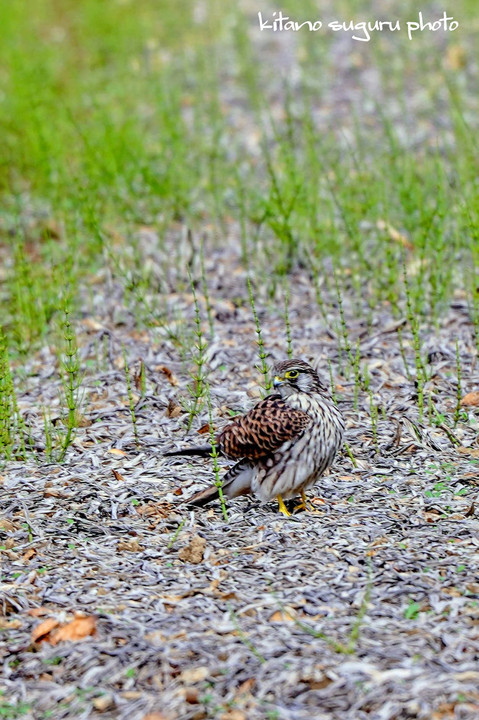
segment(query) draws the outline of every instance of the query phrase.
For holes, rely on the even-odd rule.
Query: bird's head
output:
[[[279,362],[274,366],[273,383],[275,389],[281,396],[285,398],[294,393],[302,392],[310,394],[315,393],[328,394],[327,390],[321,382],[317,373],[309,364],[301,360],[295,359]]]

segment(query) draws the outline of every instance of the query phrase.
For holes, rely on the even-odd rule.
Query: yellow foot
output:
[[[300,503],[294,507],[293,512],[293,514],[295,514],[300,511],[308,511],[312,508],[309,505],[303,502]]]
[[[294,508],[293,513],[303,510],[313,512],[317,512],[315,506],[308,499],[305,494],[303,489],[300,494],[303,501]]]
[[[292,515],[291,514],[286,507],[284,503],[283,499],[281,495],[277,495],[277,499],[279,506],[279,511],[288,517]]]

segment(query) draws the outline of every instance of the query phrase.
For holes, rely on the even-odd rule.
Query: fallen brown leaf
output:
[[[194,535],[189,544],[181,550],[178,555],[179,559],[194,564],[200,563],[203,559],[205,549],[207,544],[205,539],[197,535]]]
[[[93,424],[91,419],[83,415],[79,415],[78,419],[77,417],[77,422],[79,427],[89,427]]]
[[[33,617],[38,617],[46,615],[50,613],[51,609],[44,607],[39,607],[35,608],[32,608],[27,611],[27,614]]]
[[[457,450],[460,454],[467,455],[474,457],[479,457],[479,449],[461,446],[456,448],[458,449]]]
[[[179,383],[177,378],[176,377],[173,373],[167,366],[162,365],[156,367],[155,370],[164,374],[169,383],[173,386],[178,386]]]
[[[173,398],[170,398],[166,412],[167,417],[175,418],[182,414],[184,412],[181,406],[178,404],[176,402]]]
[[[6,618],[0,617],[0,630],[17,629],[21,628],[22,624],[21,620],[17,619],[7,620]]]
[[[60,621],[55,618],[47,618],[34,628],[31,635],[32,642],[38,642],[47,641],[52,645],[56,645],[60,642],[65,641],[70,641],[74,642],[94,634],[96,631],[96,619],[92,616],[88,616],[84,617],[80,616],[67,623],[60,626]]]
[[[46,638],[53,646],[63,641],[68,641],[75,642],[95,634],[96,630],[96,619],[92,616],[85,617],[78,617],[59,628],[53,633],[50,639]]]
[[[112,469],[112,471],[117,481],[124,482],[125,480],[125,479],[116,469]]]
[[[99,322],[93,318],[92,317],[89,317],[85,318],[80,321],[83,326],[88,330],[89,330],[96,332],[102,330],[104,326]]]
[[[92,704],[98,712],[104,712],[113,708],[115,704],[114,699],[111,695],[104,695],[97,697],[92,700]]]
[[[294,609],[289,607],[285,607],[284,610],[277,610],[270,616],[269,621],[272,622],[294,622],[295,617],[297,613]]]
[[[332,680],[325,676],[322,679],[318,680],[310,680],[309,685],[310,689],[315,690],[320,690],[325,688],[333,682]]]
[[[247,720],[246,714],[240,710],[236,709],[232,709],[225,712],[220,715],[220,720]]]
[[[152,526],[156,526],[162,519],[168,517],[172,509],[171,504],[163,501],[158,503],[149,503],[142,505],[135,506],[135,510],[138,515],[148,518]]]
[[[459,591],[456,587],[443,587],[445,588],[441,588],[440,592],[443,594],[454,597],[461,597],[463,592]]]
[[[460,405],[463,406],[479,406],[479,391],[474,391],[466,394],[461,400]]]
[[[59,620],[52,618],[48,618],[43,621],[33,628],[31,635],[32,642],[40,642],[48,639],[50,632],[59,625]]]
[[[64,498],[66,497],[65,493],[62,492],[58,490],[52,489],[45,489],[43,494],[45,498],[53,497],[54,498]]]
[[[18,528],[11,521],[5,518],[1,518],[3,519],[0,519],[0,530],[7,532],[15,531]]]
[[[167,637],[159,630],[155,630],[145,634],[144,638],[150,643],[155,646],[160,647],[167,641]]]
[[[117,549],[118,551],[139,552],[144,550],[144,547],[142,547],[137,539],[132,539],[128,540],[121,540],[118,542]]]
[[[35,548],[31,547],[22,555],[21,560],[23,562],[28,562],[37,554]]]
[[[188,685],[203,681],[208,677],[209,673],[209,668],[205,666],[199,666],[192,668],[188,668],[181,672],[179,679],[182,682]]]
[[[190,687],[185,689],[185,700],[190,704],[197,704],[199,701],[199,692],[197,688],[193,687]]]
[[[235,695],[237,696],[248,693],[255,687],[256,683],[256,678],[252,677],[242,682],[235,691]]]
[[[123,356],[124,355],[118,355],[113,361],[114,366],[118,369],[120,370],[124,370],[125,366],[125,360]]]
[[[139,368],[137,372],[134,376],[134,381],[136,389],[140,392],[142,391],[142,387],[144,375],[145,373],[143,360],[141,358]]]

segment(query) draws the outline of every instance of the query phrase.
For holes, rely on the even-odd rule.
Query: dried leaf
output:
[[[144,547],[142,547],[137,539],[131,539],[127,540],[120,540],[117,545],[117,551],[139,552],[144,551]]]
[[[37,554],[35,548],[31,547],[25,552],[21,558],[21,562],[27,563]]]
[[[256,683],[256,678],[250,677],[241,683],[236,690],[235,695],[238,696],[243,695],[248,693],[255,687]]]
[[[7,619],[0,616],[0,630],[18,629],[22,627],[22,623],[21,620],[17,619],[7,620]]]
[[[95,634],[96,630],[96,619],[92,616],[88,616],[84,617],[78,617],[59,628],[47,639],[54,646],[60,642],[67,641],[75,642]]]
[[[192,704],[197,704],[199,701],[199,692],[197,688],[193,687],[190,687],[185,689],[185,699],[187,703]]]
[[[162,365],[156,367],[155,370],[164,374],[170,385],[174,386],[178,386],[179,384],[178,380],[171,370],[166,366]]]
[[[1,530],[5,532],[10,532],[14,531],[18,528],[17,527],[14,523],[9,520],[5,518],[1,518],[3,519],[0,519],[0,530]]]
[[[172,398],[170,398],[167,408],[166,413],[167,417],[175,418],[181,415],[184,411],[182,407]]]
[[[40,607],[36,608],[32,608],[27,611],[27,614],[33,617],[40,617],[48,614],[52,611],[51,610],[50,608],[43,607]]]
[[[182,682],[186,684],[192,684],[196,683],[201,682],[207,678],[210,672],[208,667],[204,666],[197,666],[199,667],[189,668],[185,670],[180,674],[179,679]]]
[[[59,620],[52,618],[48,618],[43,621],[32,630],[31,637],[32,642],[40,642],[47,639],[51,631],[59,625]]]
[[[80,320],[81,324],[88,330],[92,331],[97,332],[103,329],[104,327],[102,324],[93,318],[89,317]]]
[[[475,406],[479,406],[479,391],[474,391],[466,394],[461,400],[460,405],[468,407],[469,406],[473,407]]]
[[[189,544],[180,551],[178,555],[179,559],[195,564],[200,563],[203,559],[204,553],[206,546],[206,540],[196,534],[191,540]]]
[[[104,695],[97,697],[92,700],[92,704],[98,712],[104,712],[114,707],[115,703],[113,697],[110,695]]]
[[[124,476],[115,469],[112,469],[112,471],[117,481],[124,482],[125,480]]]
[[[297,613],[294,608],[288,607],[284,607],[284,609],[275,611],[270,617],[269,620],[271,622],[294,622]]]
[[[470,506],[466,512],[465,511],[464,517],[470,517],[474,515],[475,513],[475,505],[473,501]]]
[[[247,720],[247,717],[245,713],[238,709],[232,709],[223,713],[219,716],[219,720]]]
[[[128,454],[124,451],[116,448],[111,448],[107,451],[111,454],[122,457],[127,455]]]
[[[167,640],[167,638],[160,630],[156,630],[145,634],[144,639],[153,645],[159,647],[163,646]]]
[[[119,355],[113,360],[113,364],[117,369],[122,370],[124,370],[125,366],[125,360],[123,356],[124,355]]]
[[[457,452],[464,455],[468,455],[472,457],[479,457],[479,449],[461,446],[457,448]]]
[[[79,427],[89,427],[93,424],[91,420],[87,417],[83,415],[79,415],[77,418],[77,422]]]

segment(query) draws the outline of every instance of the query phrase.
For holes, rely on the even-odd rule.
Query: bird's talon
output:
[[[293,508],[293,514],[295,514],[300,511],[304,510],[305,511],[311,509],[304,503],[302,502]]]

